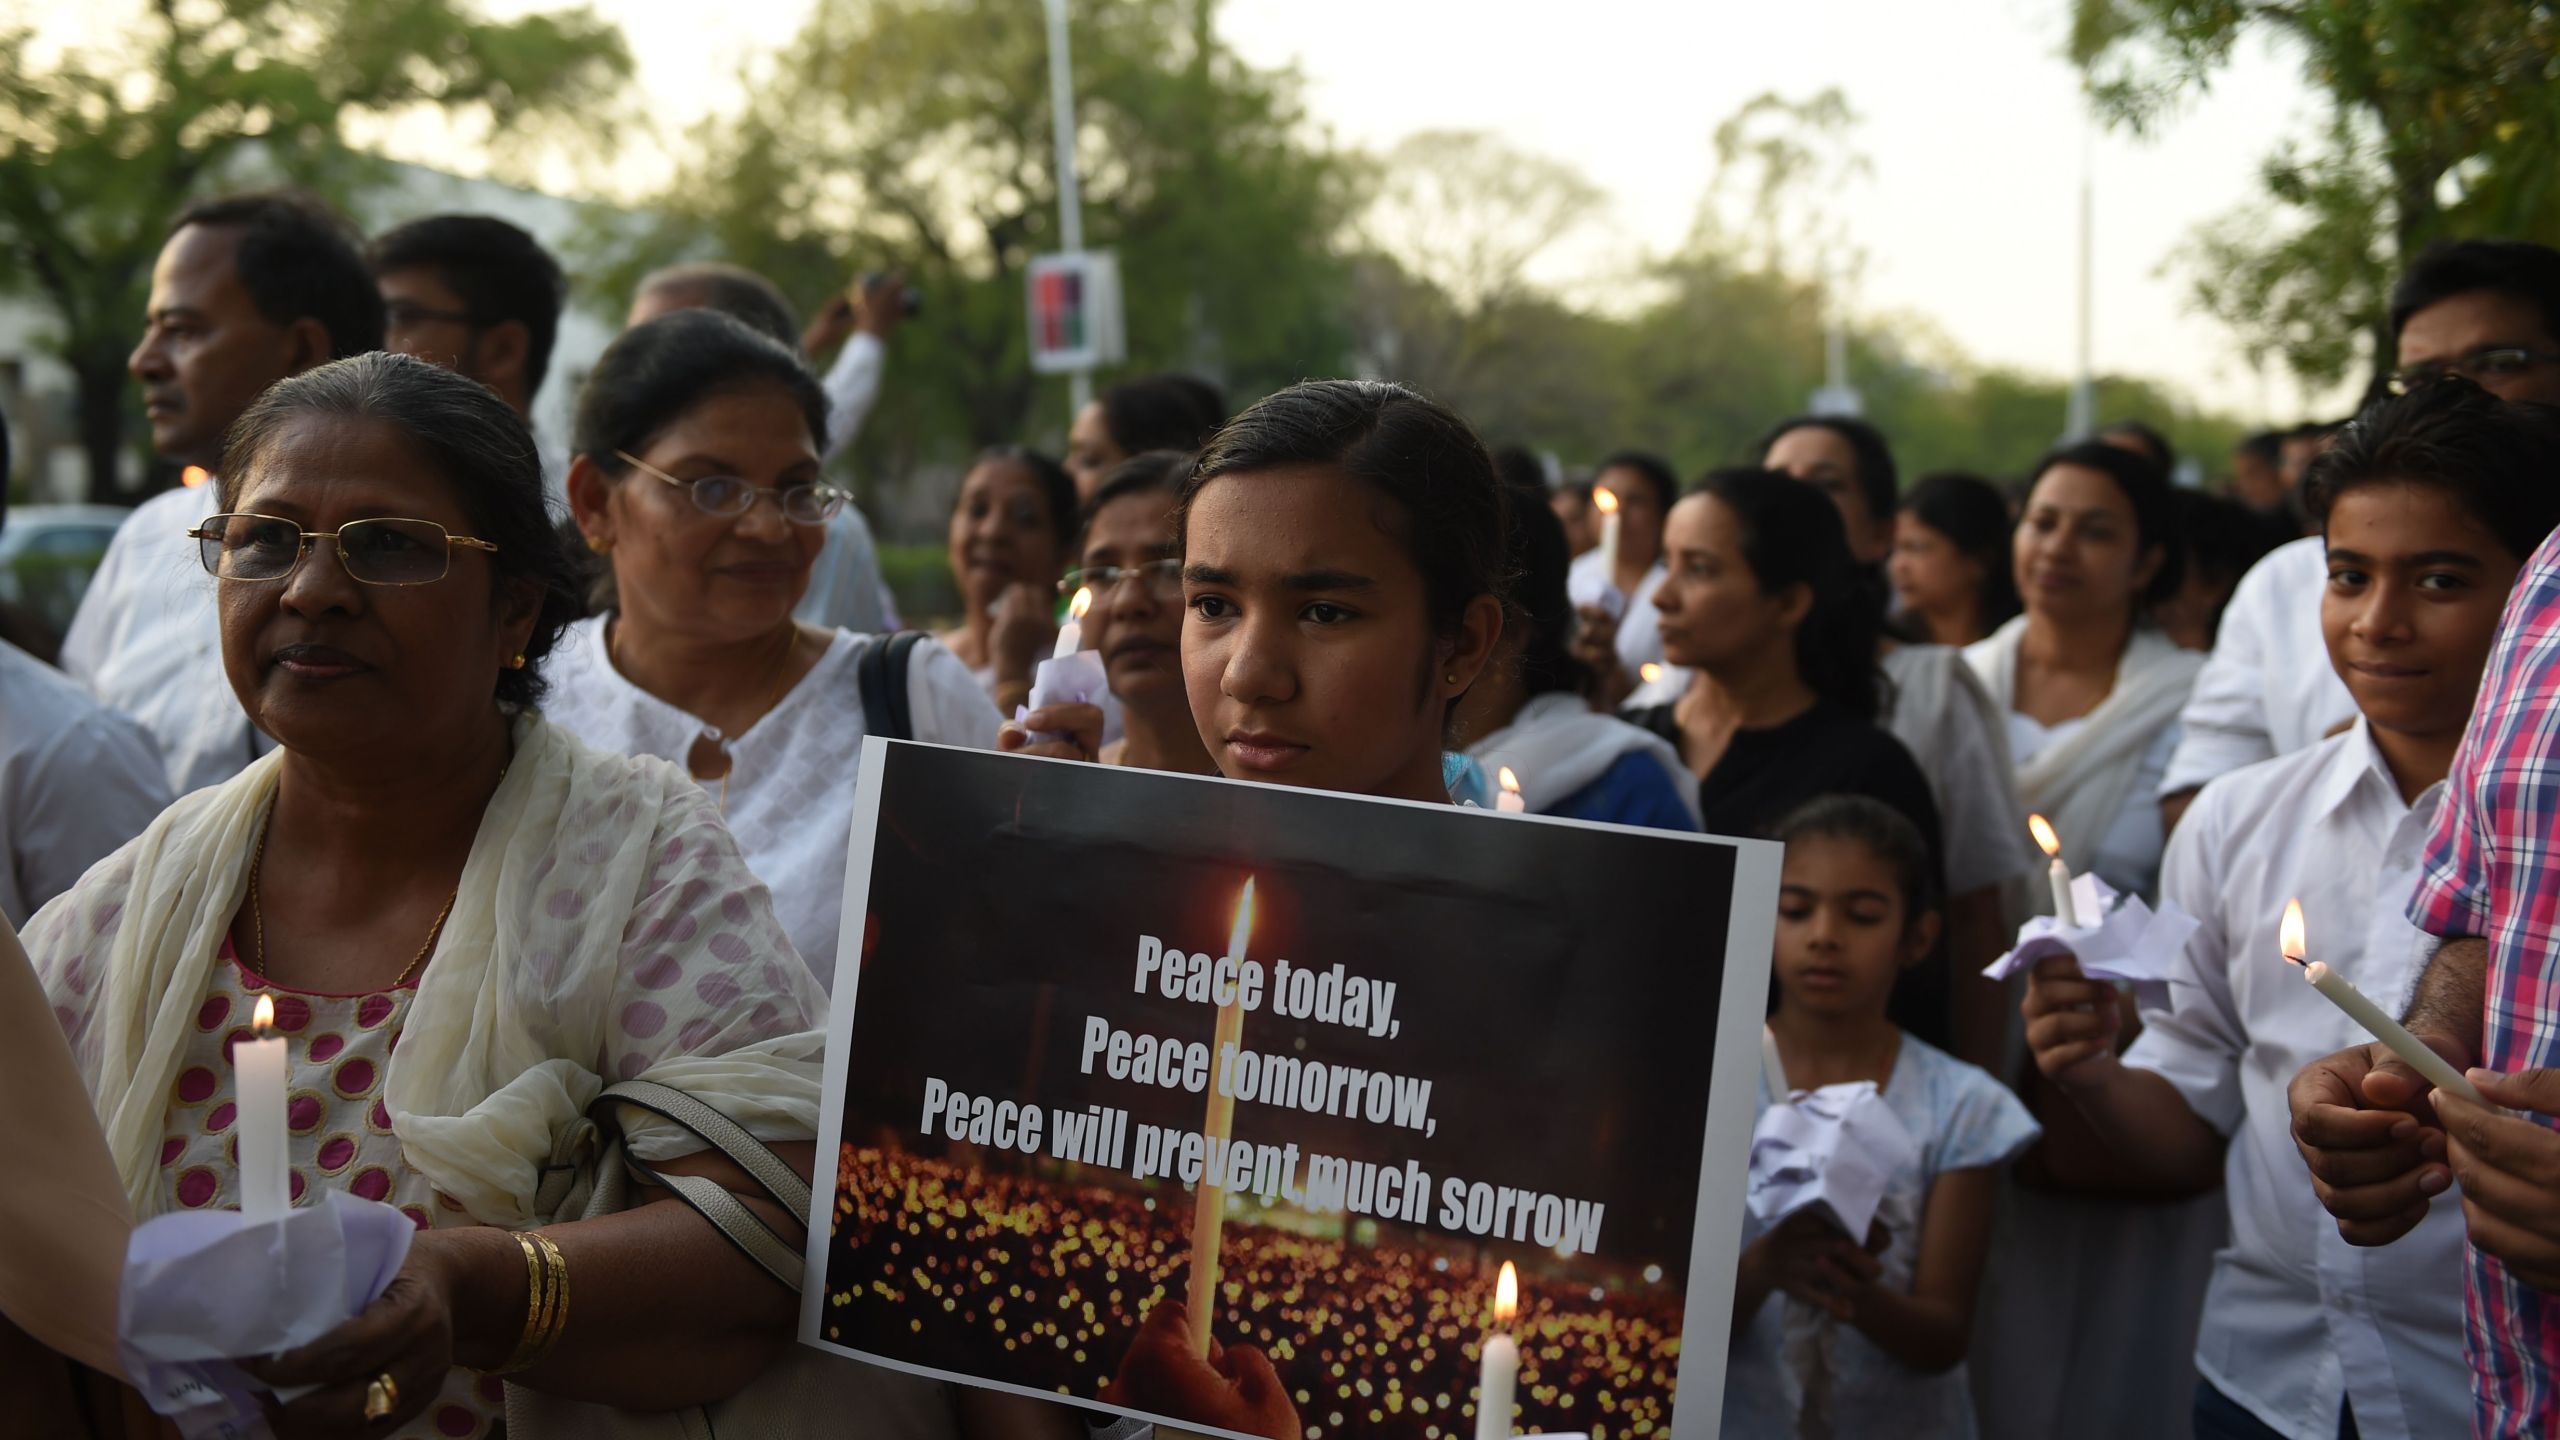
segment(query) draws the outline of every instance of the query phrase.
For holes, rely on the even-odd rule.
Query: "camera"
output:
[[[913,284],[900,287],[897,299],[902,314],[910,320],[920,314],[923,306],[923,294]],[[857,291],[866,291],[883,278],[883,272],[874,271],[863,274],[858,282]]]

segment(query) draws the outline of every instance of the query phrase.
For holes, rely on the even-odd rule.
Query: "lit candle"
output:
[[[2058,836],[2042,815],[2029,815],[2028,820],[2030,830],[2036,842],[2051,858],[2049,876],[2056,917],[2066,929],[2077,929],[2080,924],[2071,894],[2072,878],[2069,868],[2061,856]]]
[[[1221,1151],[1231,1138],[1234,1101],[1227,1080],[1228,1054],[1240,1043],[1242,1018],[1241,973],[1254,917],[1255,881],[1249,877],[1238,901],[1227,957],[1236,963],[1233,981],[1218,1009],[1211,1055],[1213,1077],[1203,1129],[1206,1149]],[[1227,1186],[1209,1184],[1205,1175],[1196,1190],[1191,1243],[1191,1265],[1186,1299],[1192,1352],[1207,1359],[1220,1270],[1220,1246]],[[1223,1156],[1216,1162],[1222,1175],[1226,1169]]]
[[[261,994],[255,1005],[252,1038],[233,1044],[240,1200],[244,1223],[255,1224],[282,1220],[289,1208],[286,1142],[287,1109],[286,1102],[287,1041],[273,1032],[274,1006],[271,997]]]
[[[1516,1314],[1518,1285],[1514,1263],[1505,1260],[1498,1279],[1495,1306],[1495,1330],[1488,1332],[1482,1340],[1475,1434],[1476,1440],[1507,1440],[1511,1437],[1517,1375],[1520,1361],[1518,1345],[1507,1329]]]
[[[2299,967],[2314,988],[2439,1089],[2449,1091],[2469,1101],[2494,1109],[2469,1081],[2436,1051],[2424,1044],[2343,977],[2321,963],[2306,963],[2307,951],[2303,913],[2298,900],[2289,900],[2280,928],[2280,947],[2285,959]]]
[[[1613,491],[1605,487],[1596,487],[1593,493],[1593,506],[1600,511],[1602,518],[1599,567],[1607,590],[1614,593],[1619,589],[1617,579],[1621,532],[1620,503]]]
[[[1649,686],[1659,682],[1664,672],[1660,663],[1646,662],[1639,666],[1639,675],[1643,683]]]
[[[1081,618],[1087,613],[1092,601],[1092,593],[1089,587],[1077,589],[1069,604],[1066,621],[1059,629],[1052,655],[1052,660],[1064,660],[1079,651],[1082,646]]]
[[[1503,766],[1498,771],[1499,791],[1496,797],[1496,809],[1505,813],[1525,813],[1526,807],[1520,784],[1511,767]]]

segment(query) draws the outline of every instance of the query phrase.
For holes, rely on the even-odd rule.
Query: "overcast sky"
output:
[[[1548,268],[1606,273],[1684,237],[1711,174],[1714,125],[1763,90],[1798,98],[1838,85],[1864,120],[1856,138],[1874,173],[1835,200],[1869,258],[1859,306],[1922,317],[1975,357],[2065,376],[2073,367],[2077,191],[2085,135],[2076,74],[2059,55],[2070,0],[1795,0],[1745,5],[1718,0],[1220,0],[1223,32],[1248,60],[1302,69],[1314,119],[1347,143],[1382,149],[1420,128],[1480,128],[1573,165],[1609,191],[1606,220]],[[2219,326],[2189,312],[2173,253],[2199,223],[2234,209],[2256,193],[2256,166],[2284,137],[2311,131],[2321,114],[2292,57],[2252,43],[2215,85],[2148,142],[2114,134],[2096,141],[2095,354],[2101,371],[2154,376],[2215,407],[2272,420],[2293,420],[2304,403],[2287,380],[2253,375]],[[737,62],[793,38],[811,0],[733,0],[719,6],[592,0],[625,27],[640,66],[639,83],[667,134],[738,99]],[[76,11],[71,26],[113,24],[109,3]],[[489,0],[496,14],[545,7],[545,0]]]
[[[1221,29],[1248,60],[1302,69],[1314,118],[1348,143],[1381,149],[1420,128],[1480,128],[1572,164],[1610,192],[1608,220],[1558,263],[1600,270],[1683,239],[1712,173],[1714,125],[1762,90],[1799,98],[1838,85],[1864,120],[1857,137],[1874,173],[1837,200],[1869,258],[1861,306],[1922,316],[1974,356],[2063,376],[2073,367],[2077,197],[2084,133],[2076,72],[2059,56],[2069,0],[1812,0],[1743,5],[1720,0],[1221,0]],[[2254,196],[2257,165],[2285,136],[2309,131],[2321,115],[2293,56],[2250,44],[2207,95],[2147,142],[2112,134],[2096,141],[2095,353],[2100,370],[2156,376],[2219,408],[2286,421],[2302,403],[2288,381],[2254,376],[2218,325],[2188,312],[2186,279],[2168,261],[2193,228]],[[735,90],[720,59],[789,40],[808,0],[765,0],[710,9],[600,0],[627,27],[650,90],[691,112],[728,102]]]

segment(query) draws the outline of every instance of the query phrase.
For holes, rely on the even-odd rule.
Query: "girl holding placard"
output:
[[[1747,1218],[1736,1286],[1735,1331],[1724,1402],[1723,1433],[1729,1437],[1843,1435],[1971,1436],[1976,1431],[1965,1368],[1977,1288],[1990,1238],[1996,1171],[2035,1139],[2039,1129],[2016,1098],[1993,1077],[1898,1029],[1886,1014],[1895,979],[1929,952],[1939,928],[1934,863],[1914,826],[1891,808],[1867,797],[1833,796],[1815,800],[1782,823],[1775,834],[1786,846],[1774,959],[1778,1006],[1769,1023],[1777,1058],[1791,1091],[1869,1080],[1918,1146],[1920,1162],[1890,1178],[1868,1236],[1855,1239],[1803,1211],[1770,1228]],[[1760,1108],[1780,1101],[1763,1082]]]

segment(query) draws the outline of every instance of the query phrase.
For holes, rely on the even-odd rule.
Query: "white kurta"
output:
[[[0,642],[0,916],[19,926],[96,862],[142,832],[172,799],[160,756],[137,723],[96,703],[73,681],[14,646]]]
[[[163,761],[171,792],[181,794],[228,779],[275,745],[249,722],[224,673],[213,579],[202,567],[195,542],[184,534],[220,507],[214,485],[168,491],[145,502],[119,527],[61,646],[61,667],[101,702],[141,723]]]
[[[2217,777],[2270,758],[2309,748],[2357,713],[2352,698],[2330,664],[2320,622],[2321,598],[2326,586],[2326,543],[2318,536],[2289,542],[2266,555],[2240,580],[2226,608],[2215,645],[2181,717],[2183,737],[2160,782],[2163,795],[2193,790]]]
[[[2022,874],[2043,869],[2041,857],[2033,850],[2017,796],[2003,713],[1955,646],[1899,645],[1886,653],[1880,664],[1893,690],[1885,727],[1906,746],[1930,783],[1943,823],[1948,893],[1959,896],[2009,883]]]
[[[833,987],[852,810],[865,723],[856,662],[863,649],[879,638],[840,631],[819,663],[764,716],[732,741],[724,816],[751,870],[771,890],[775,913],[822,985]],[[637,687],[614,668],[607,653],[606,616],[573,625],[545,664],[551,687],[544,715],[598,750],[659,756],[682,766],[707,723]],[[956,658],[936,642],[918,642],[908,663],[913,740],[992,749],[1000,722],[984,693]],[[717,796],[722,784],[715,779],[703,788]]]
[[[886,586],[868,522],[855,506],[849,504],[827,525],[827,536],[794,617],[807,624],[864,633],[889,633],[901,628],[894,600]],[[828,405],[828,443],[824,459],[830,462],[850,447],[878,399],[886,349],[879,337],[859,331],[848,339],[821,383]]]

